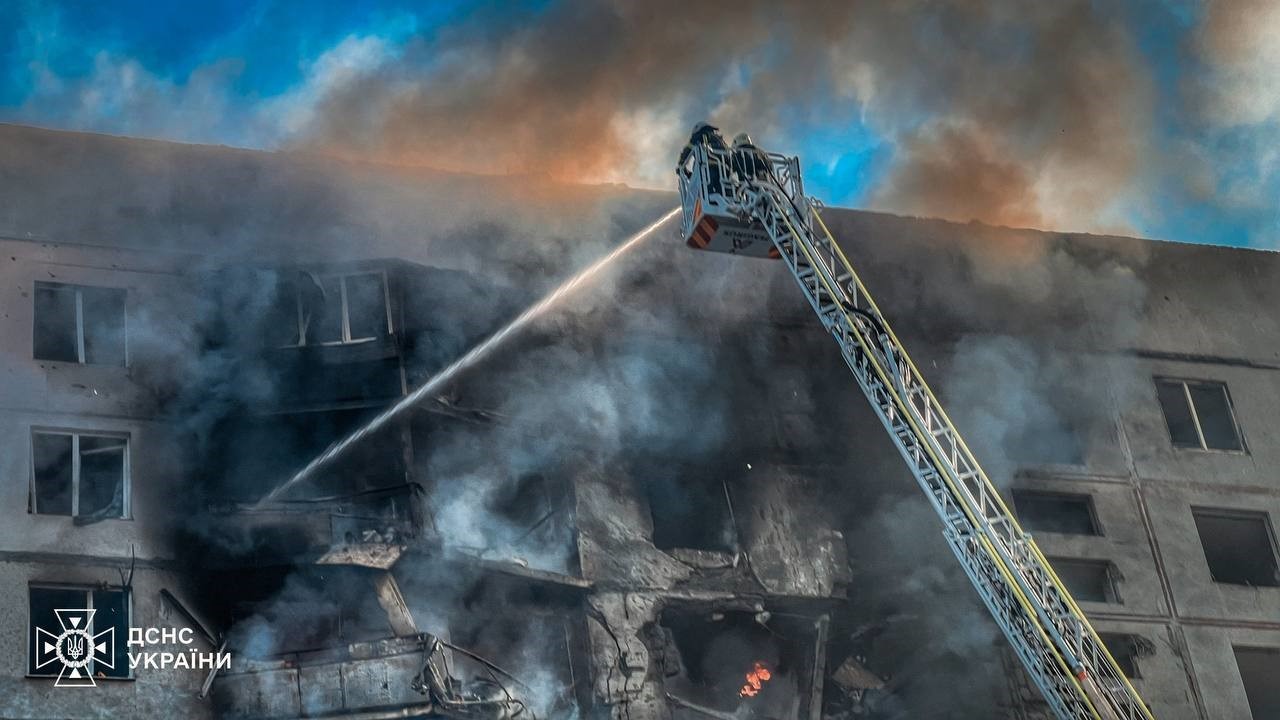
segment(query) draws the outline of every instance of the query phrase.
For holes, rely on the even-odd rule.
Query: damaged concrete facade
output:
[[[544,324],[316,478],[268,504],[260,497],[335,439],[407,393],[586,259],[574,250],[579,231],[621,238],[675,203],[669,195],[612,189],[532,192],[492,179],[442,177],[279,155],[0,127],[6,349],[3,415],[6,518],[0,555],[8,612],[1,622],[0,715],[7,717],[412,717],[667,718],[1046,717],[1044,709],[944,547],[935,519],[786,274],[768,263],[692,254],[663,236],[610,284],[610,295]],[[835,210],[828,218],[970,442],[1161,718],[1254,718],[1277,702],[1264,682],[1280,648],[1280,579],[1274,575],[1280,499],[1270,424],[1280,413],[1280,258],[1263,252],[968,226]],[[30,668],[26,639],[48,590],[77,592],[104,609],[126,597],[126,626],[207,629],[194,645],[235,655],[201,698],[207,671],[139,669],[75,694]],[[462,222],[462,202],[483,193],[491,214]]]

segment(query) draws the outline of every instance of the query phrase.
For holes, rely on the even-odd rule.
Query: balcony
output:
[[[413,637],[385,639],[261,660],[238,660],[235,668],[220,675],[214,687],[214,701],[222,716],[242,720],[275,720],[342,717],[346,720],[379,720],[395,718],[443,718],[475,720],[512,717],[524,707],[513,691],[514,683],[503,683],[491,667],[489,674],[494,678],[464,684],[450,675],[449,647],[430,633]],[[477,662],[460,656],[458,662]]]
[[[341,495],[259,504],[253,503],[223,503],[212,508],[219,531],[226,539],[225,546],[241,549],[220,559],[223,565],[262,565],[310,563],[347,564],[386,569],[392,565],[409,542],[418,535],[417,505],[420,489],[415,483]]]

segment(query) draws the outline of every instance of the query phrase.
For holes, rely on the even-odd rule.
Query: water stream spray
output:
[[[312,476],[320,469],[330,464],[352,447],[390,423],[427,398],[432,396],[460,373],[484,359],[512,335],[554,307],[567,296],[592,279],[608,266],[653,234],[656,230],[679,212],[678,206],[641,230],[610,252],[568,279],[479,344],[461,356],[410,393],[341,440],[337,441],[258,502],[258,506],[276,499],[292,487]]]

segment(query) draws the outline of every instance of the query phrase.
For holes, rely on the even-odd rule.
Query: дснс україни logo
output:
[[[36,651],[35,666],[38,670],[56,662],[62,665],[55,687],[92,687],[97,686],[90,670],[90,663],[100,664],[109,669],[114,669],[115,628],[111,627],[94,635],[92,621],[95,609],[54,609],[60,628],[36,627]]]

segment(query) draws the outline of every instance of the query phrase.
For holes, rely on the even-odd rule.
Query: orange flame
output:
[[[752,670],[746,674],[746,682],[742,687],[739,692],[740,697],[755,697],[761,689],[764,683],[768,681],[772,678],[772,673],[766,666],[759,662],[755,662]]]

